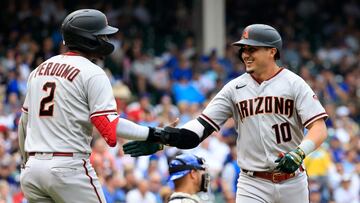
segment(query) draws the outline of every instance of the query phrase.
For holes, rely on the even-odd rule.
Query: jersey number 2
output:
[[[48,92],[48,89],[50,89],[50,91],[49,95],[43,98],[42,99],[40,103],[40,108],[39,115],[42,116],[53,116],[54,106],[54,104],[52,103],[54,99],[54,95],[56,86],[56,83],[54,82],[48,82],[44,84],[43,89],[44,91]],[[48,104],[51,103],[53,104]]]
[[[288,122],[284,122],[286,123],[276,124],[271,127],[275,130],[276,140],[277,144],[279,144],[283,141],[283,142],[287,142],[291,140],[292,139],[291,135],[290,124]],[[282,137],[282,141],[281,140]]]

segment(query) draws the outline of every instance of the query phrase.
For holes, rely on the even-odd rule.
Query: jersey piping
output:
[[[117,112],[114,108],[114,110],[110,110],[100,111],[95,112],[90,115],[90,119],[91,118],[95,116],[107,115],[113,113],[117,114]]]
[[[207,116],[205,114],[201,114],[200,117],[203,119],[217,131],[221,130],[220,129],[220,127],[212,120]]]
[[[310,124],[316,120],[321,119],[319,118],[323,118],[325,119],[329,116],[325,113],[326,112],[319,114],[311,118],[303,124],[306,128],[309,124]]]

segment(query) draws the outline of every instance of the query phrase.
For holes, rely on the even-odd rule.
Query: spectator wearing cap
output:
[[[359,126],[349,117],[350,113],[349,108],[345,106],[339,106],[336,110],[337,119],[336,120],[336,135],[340,140],[341,142],[345,144],[349,143],[350,139],[351,139],[356,136],[359,132]]]
[[[343,176],[341,180],[341,184],[334,192],[334,199],[336,203],[359,203],[359,194],[355,194],[353,190],[351,188],[351,176],[348,174],[347,174]]]

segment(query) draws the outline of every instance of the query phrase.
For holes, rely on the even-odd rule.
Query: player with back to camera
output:
[[[146,140],[150,131],[149,127],[141,126],[125,119],[119,118],[116,111],[116,104],[109,79],[103,69],[91,61],[101,59],[113,52],[114,46],[108,41],[108,35],[116,33],[118,29],[108,25],[107,18],[102,12],[92,9],[82,9],[70,13],[64,20],[61,27],[64,43],[69,52],[54,56],[40,64],[29,76],[27,91],[22,110],[18,132],[20,149],[23,161],[23,165],[20,178],[21,186],[26,198],[32,203],[48,202],[65,203],[77,202],[90,203],[106,202],[99,180],[89,161],[91,150],[90,143],[92,139],[92,131],[94,125],[110,147],[114,147],[117,142],[117,135],[127,139],[138,140]],[[148,144],[146,149],[150,149],[149,153],[158,150],[159,145],[154,144],[152,149]]]
[[[199,192],[207,192],[209,186],[210,180],[210,176],[207,170],[206,164],[204,159],[191,154],[181,154],[172,159],[169,164],[169,173],[170,175],[169,180],[173,181],[175,186],[174,193],[170,196],[169,203],[200,203],[201,199],[196,195]]]
[[[328,116],[313,91],[303,79],[289,70],[277,65],[276,60],[280,58],[280,54],[282,47],[282,38],[276,29],[268,25],[260,24],[251,24],[244,29],[241,39],[232,45],[239,47],[238,54],[240,60],[245,64],[247,72],[227,83],[205,108],[199,117],[186,123],[180,128],[167,127],[155,129],[155,133],[151,134],[146,141],[135,141],[127,143],[123,146],[125,153],[134,156],[139,156],[146,152],[146,142],[152,147],[154,142],[182,148],[193,148],[215,131],[219,131],[222,124],[230,118],[234,119],[238,133],[237,142],[237,160],[241,170],[236,196],[236,203],[261,203],[265,202],[282,203],[304,203],[309,202],[309,197],[307,177],[302,166],[303,159],[310,153],[320,146],[327,137],[327,130],[324,120]],[[304,128],[308,129],[307,135],[304,137]]]

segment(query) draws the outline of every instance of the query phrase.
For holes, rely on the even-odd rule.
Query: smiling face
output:
[[[273,64],[275,60],[274,57],[277,51],[276,48],[266,47],[261,47],[245,45],[240,48],[241,53],[241,57],[244,63],[246,68],[246,72],[251,74],[254,73],[260,73],[271,64]]]

